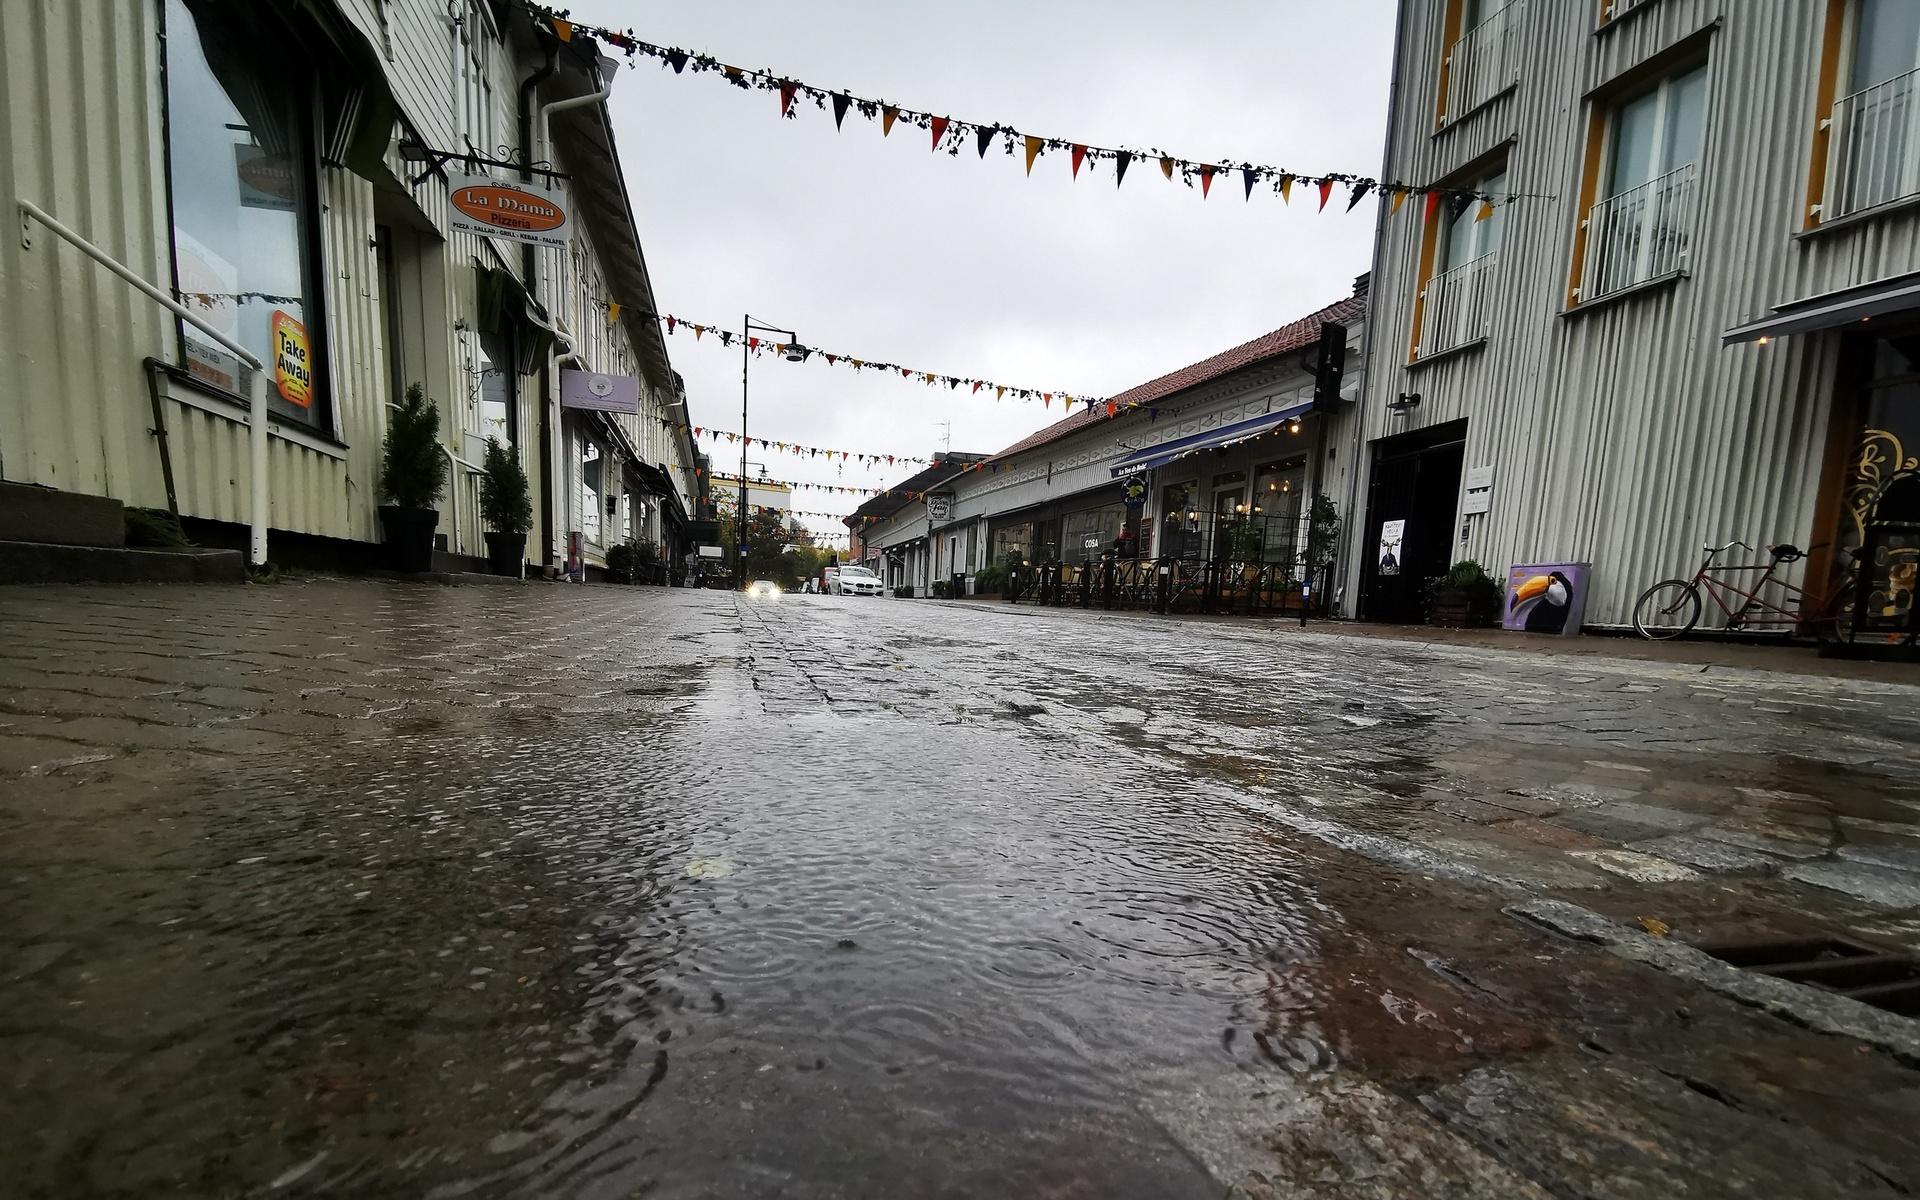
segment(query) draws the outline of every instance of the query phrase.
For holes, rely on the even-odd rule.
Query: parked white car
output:
[[[884,585],[877,575],[863,567],[848,565],[842,565],[832,579],[833,594],[860,596],[879,596],[884,594]]]

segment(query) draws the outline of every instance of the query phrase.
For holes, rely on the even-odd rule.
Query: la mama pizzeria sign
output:
[[[455,175],[451,177],[451,224],[454,229],[562,249],[569,243],[567,200],[559,188],[500,181],[480,175]]]

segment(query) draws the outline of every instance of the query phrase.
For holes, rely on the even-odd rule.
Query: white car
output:
[[[884,594],[884,587],[879,577],[865,568],[854,566],[842,566],[834,576],[831,585],[834,594],[857,596],[879,596]]]
[[[782,594],[782,590],[774,581],[764,580],[757,580],[752,582],[747,590],[749,595],[755,598],[777,598]]]

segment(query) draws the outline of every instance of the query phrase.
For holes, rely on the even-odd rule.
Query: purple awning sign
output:
[[[639,380],[635,376],[609,375],[564,368],[561,372],[561,407],[638,415],[640,409]]]

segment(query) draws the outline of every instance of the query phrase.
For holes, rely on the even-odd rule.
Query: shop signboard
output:
[[[928,494],[925,499],[928,515],[931,520],[936,523],[945,522],[950,515],[953,498],[952,494]]]
[[[1591,563],[1557,563],[1515,564],[1509,568],[1502,624],[1504,629],[1551,634],[1578,634],[1584,619],[1584,608],[1590,585]]]
[[[633,414],[640,413],[639,379],[635,376],[613,375],[570,369],[561,369],[561,402],[563,408]]]
[[[312,368],[307,333],[303,324],[283,310],[274,310],[271,318],[275,379],[279,394],[287,403],[302,408],[310,407],[312,399]]]
[[[1383,521],[1379,537],[1378,554],[1378,575],[1383,576],[1398,576],[1401,572],[1402,549],[1404,543],[1406,519]]]
[[[456,174],[449,177],[451,228],[485,236],[502,237],[540,246],[566,248],[570,234],[566,195],[557,186],[499,181],[484,175]]]

